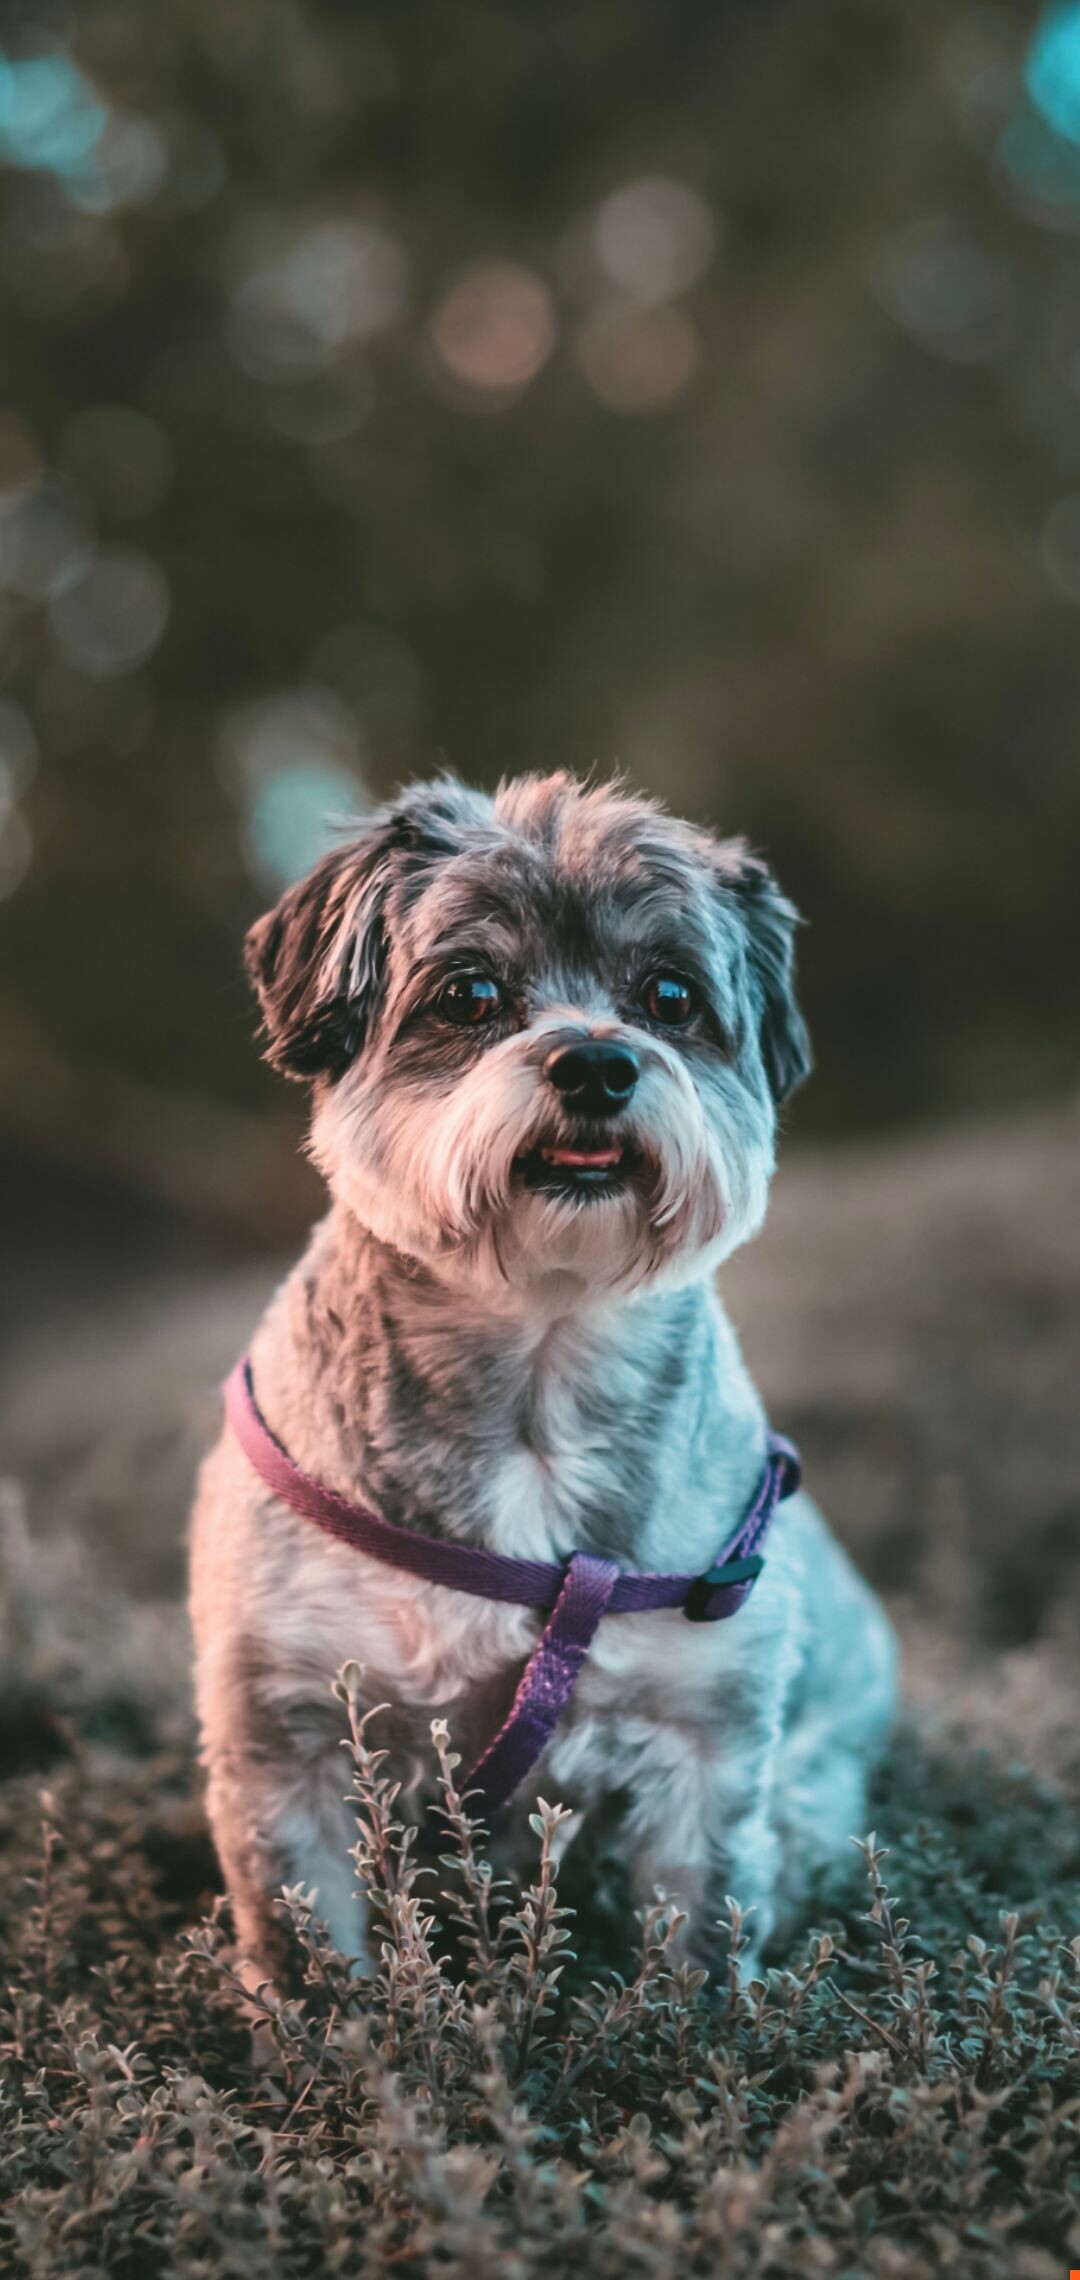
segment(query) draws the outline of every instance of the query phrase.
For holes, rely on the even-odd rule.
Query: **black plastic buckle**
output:
[[[730,1586],[753,1583],[764,1567],[764,1558],[754,1553],[712,1568],[694,1580],[687,1595],[683,1610],[686,1619],[692,1622],[706,1622],[719,1619],[711,1604],[716,1592]]]

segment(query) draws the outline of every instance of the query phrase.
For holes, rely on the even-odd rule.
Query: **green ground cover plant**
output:
[[[146,1651],[129,1642],[128,1701],[101,1657],[78,1682],[53,1649],[54,1707],[28,1659],[10,1655],[0,1730],[14,1773],[0,1788],[0,2267],[17,2275],[153,2276],[460,2275],[707,2275],[723,2280],[962,2274],[973,2280],[1056,2280],[1080,2259],[1080,1841],[1068,1797],[1026,1772],[905,1737],[877,1798],[881,1836],[859,1844],[850,1905],[812,1928],[767,1979],[743,1986],[734,1962],[710,1979],[681,1959],[677,1911],[659,1901],[619,1939],[584,1903],[573,1913],[556,1870],[559,1806],[537,1804],[535,1870],[524,1890],[499,1884],[457,1789],[458,1767],[445,1729],[435,1730],[446,1803],[444,1862],[434,1885],[420,1873],[378,1742],[378,1716],[360,1717],[353,1669],[338,1682],[357,1818],[356,1866],[376,1923],[377,1976],[359,1985],[323,1939],[302,1890],[283,1896],[304,1959],[302,1995],[247,1997],[237,1978],[207,1842],[182,1702]],[[726,1919],[734,1960],[745,1933],[734,1903]]]

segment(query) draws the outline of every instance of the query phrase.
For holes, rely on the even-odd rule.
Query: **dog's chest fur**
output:
[[[308,1253],[278,1294],[253,1345],[257,1381],[271,1416],[299,1462],[348,1494],[364,1496],[394,1523],[485,1544],[511,1556],[559,1560],[580,1549],[638,1568],[706,1565],[754,1487],[761,1459],[763,1416],[732,1332],[708,1284],[561,1312],[536,1308],[500,1316],[414,1272],[336,1208],[316,1232]]]
[[[328,1485],[372,1503],[391,1521],[457,1536],[520,1557],[557,1560],[586,1549],[631,1568],[702,1569],[710,1563],[750,1499],[760,1464],[762,1414],[726,1319],[703,1286],[577,1315],[492,1322],[390,1260],[341,1213],[334,1211],[277,1297],[253,1346],[254,1379],[266,1413],[298,1462]],[[423,1740],[430,1715],[446,1710],[464,1751],[487,1740],[540,1625],[530,1611],[443,1593],[363,1559],[292,1516],[266,1514],[264,1498],[255,1562],[256,1626],[266,1635],[261,1677],[281,1707],[321,1688],[336,1659],[357,1658]],[[757,1647],[758,1622],[694,1629],[675,1614],[605,1624],[591,1654],[574,1715],[617,1719],[631,1672],[639,1708],[712,1717],[711,1688]]]

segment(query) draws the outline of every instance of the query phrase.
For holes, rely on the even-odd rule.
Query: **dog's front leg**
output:
[[[642,1855],[635,1866],[634,1891],[638,1906],[648,1905],[658,1892],[677,1903],[689,1916],[683,1943],[688,1954],[713,1968],[730,1954],[729,1901],[736,1901],[742,1917],[739,1969],[744,1980],[760,1973],[762,1952],[774,1928],[777,1848],[774,1834],[762,1815],[747,1816],[705,1860],[673,1862],[662,1851]]]
[[[771,1733],[755,1738],[743,1735],[738,1744],[700,1754],[688,1750],[678,1768],[669,1765],[636,1805],[634,1817],[640,1839],[634,1851],[633,1888],[638,1906],[648,1904],[658,1890],[688,1912],[685,1948],[712,1968],[729,1955],[728,1901],[733,1898],[746,1918],[738,1965],[743,1979],[755,1975],[774,1924],[779,1846],[771,1812],[771,1769],[775,1747]]]
[[[762,1957],[775,1927],[778,1860],[778,1842],[774,1826],[764,1808],[759,1805],[732,1820],[714,1846],[707,1879],[700,1945],[703,1958],[713,1964],[731,1959],[731,1903],[738,1909],[740,1937],[737,1952],[739,1975],[744,1984],[763,1973]]]
[[[238,1946],[248,1981],[269,1976],[281,1993],[297,1992],[301,1977],[301,1957],[280,1903],[283,1885],[303,1885],[312,1895],[315,1915],[326,1927],[334,1946],[360,1970],[366,1969],[366,1910],[356,1891],[356,1871],[349,1852],[355,1832],[343,1798],[345,1765],[339,1749],[320,1761],[298,1753],[265,1762],[230,1745],[221,1750],[208,1749],[207,1810],[233,1909]]]

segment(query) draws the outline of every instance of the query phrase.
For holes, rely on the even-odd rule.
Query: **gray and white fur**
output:
[[[515,778],[489,798],[449,778],[408,790],[325,859],[251,930],[247,948],[272,1064],[312,1088],[311,1154],[330,1188],[331,1206],[255,1332],[251,1350],[259,1405],[300,1467],[393,1522],[532,1559],[559,1560],[580,1548],[638,1569],[704,1571],[743,1514],[761,1472],[766,1419],[714,1286],[717,1266],[761,1226],[773,1166],[778,1105],[809,1070],[808,1039],[792,993],[795,912],[761,862],[625,791],[557,775]],[[896,1653],[885,1617],[806,1495],[781,1507],[757,1589],[732,1621],[695,1625],[673,1610],[603,1620],[569,1708],[509,1832],[511,1852],[536,1792],[574,1807],[576,1830],[612,1829],[642,1900],[659,1887],[688,1906],[700,1948],[729,1893],[753,1911],[754,1961],[864,1825],[864,1780],[893,1712]],[[467,1765],[500,1725],[543,1620],[538,1613],[451,1592],[364,1558],[274,1500],[227,1431],[203,1467],[192,1527],[192,1603],[209,1811],[243,1951],[260,1971],[287,1972],[276,1898],[284,1882],[308,1884],[338,1946],[364,1964],[365,1912],[355,1890],[333,1674],[347,1658],[360,1662],[410,1808],[420,1819],[431,1794],[429,1723],[444,1716]]]

